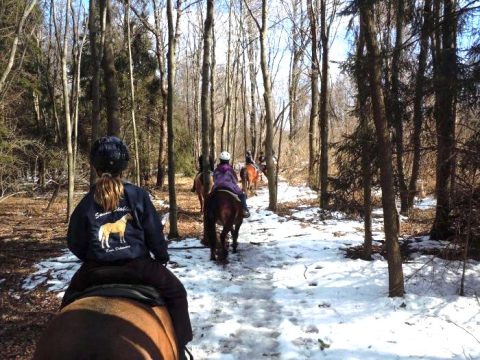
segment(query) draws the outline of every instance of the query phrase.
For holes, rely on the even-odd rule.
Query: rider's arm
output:
[[[89,235],[88,233],[87,208],[85,205],[85,197],[75,209],[70,217],[67,235],[67,242],[69,250],[78,258],[83,261],[85,261],[86,256],[88,248],[88,243]]]
[[[238,182],[238,177],[234,169],[233,168],[233,167],[229,169],[230,174],[232,175],[236,182]]]
[[[150,251],[152,252],[156,259],[163,263],[167,263],[169,259],[167,248],[167,244],[164,237],[163,228],[160,218],[147,192],[144,191],[143,201],[144,209],[142,220],[142,226],[144,230],[145,241]]]

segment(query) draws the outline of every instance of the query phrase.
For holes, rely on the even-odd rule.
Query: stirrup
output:
[[[248,209],[244,209],[243,212],[243,217],[246,218],[250,217],[251,214],[250,213]]]

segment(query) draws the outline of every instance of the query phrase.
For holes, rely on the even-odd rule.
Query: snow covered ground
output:
[[[248,200],[252,215],[241,227],[239,241],[239,253],[230,255],[228,264],[220,265],[209,261],[209,249],[178,249],[200,245],[197,238],[171,244],[172,269],[182,280],[188,290],[191,316],[194,329],[194,339],[190,346],[195,359],[286,359],[436,359],[480,359],[480,263],[471,261],[467,264],[465,298],[457,295],[462,264],[421,255],[404,264],[407,294],[402,298],[388,298],[387,261],[378,255],[373,262],[346,259],[341,248],[363,243],[363,227],[361,222],[347,219],[337,213],[325,220],[319,220],[318,209],[304,206],[287,219],[265,210],[268,204],[267,189],[261,189],[258,195]],[[38,264],[38,272],[24,281],[24,288],[31,289],[46,281],[52,291],[61,293],[78,265],[66,250],[65,255]],[[289,186],[283,182],[279,189],[279,202],[316,198],[316,194],[306,188]],[[374,240],[383,240],[382,220],[377,217],[374,221]]]

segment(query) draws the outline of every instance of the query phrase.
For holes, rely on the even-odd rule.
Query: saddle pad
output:
[[[228,193],[234,197],[236,201],[241,202],[241,201],[237,194],[236,194],[231,191],[224,189],[218,189],[215,191],[221,192],[219,191]]]
[[[68,301],[72,302],[79,299],[95,296],[112,297],[125,298],[135,300],[150,306],[164,306],[165,302],[156,289],[150,286],[135,284],[103,284],[89,287],[86,289],[80,292],[73,293]]]

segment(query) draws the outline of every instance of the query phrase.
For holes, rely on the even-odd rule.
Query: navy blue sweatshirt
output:
[[[71,216],[67,235],[68,247],[81,261],[89,260],[102,263],[111,263],[150,256],[150,251],[161,263],[166,263],[169,257],[160,219],[146,191],[130,183],[124,183],[124,194],[117,209],[106,213],[94,200],[95,187],[91,188],[90,192],[80,201]]]

